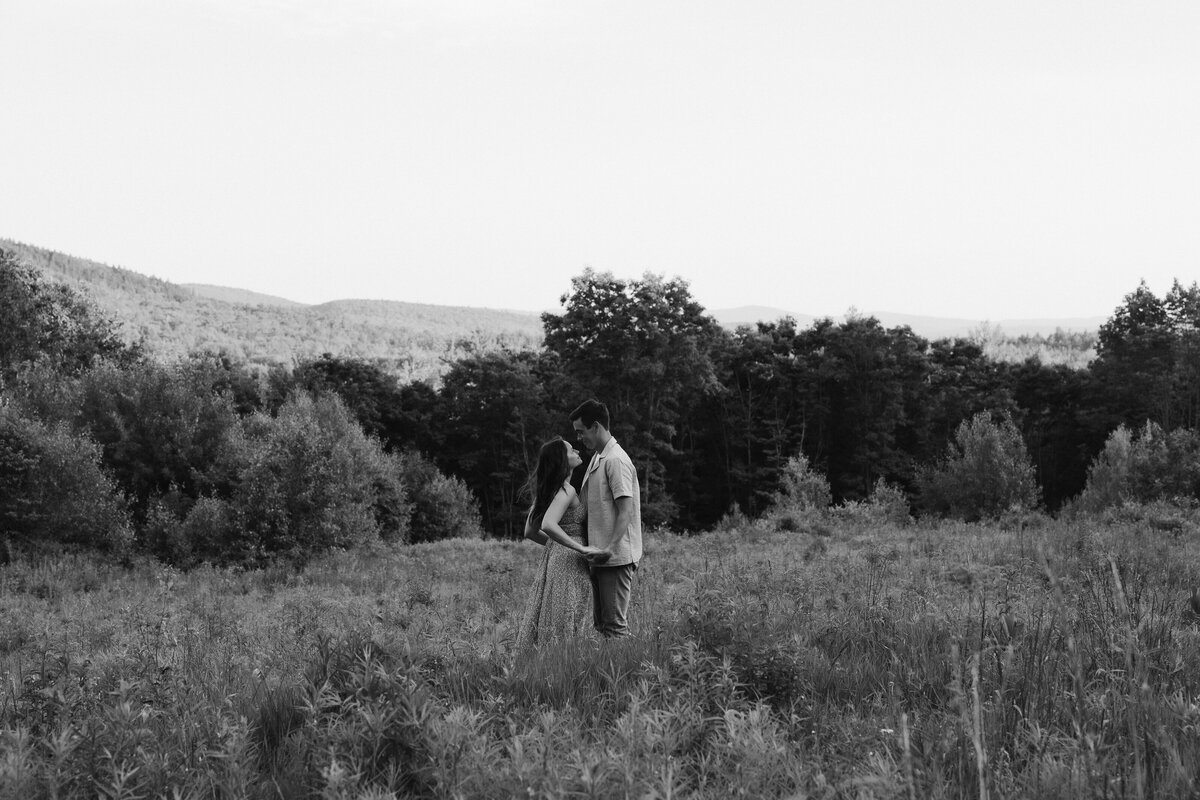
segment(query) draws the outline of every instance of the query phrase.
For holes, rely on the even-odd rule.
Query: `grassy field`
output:
[[[844,797],[848,798],[1013,797],[1188,797],[1200,794],[1200,629],[1187,601],[1200,579],[1200,529],[1189,519],[1133,511],[1086,523],[1025,517],[991,525],[946,524],[899,527],[846,516],[807,521],[791,532],[753,521],[694,536],[653,533],[635,590],[634,640],[514,654],[512,638],[540,554],[533,544],[465,540],[329,556],[298,572],[175,571],[151,563],[120,567],[79,555],[0,568],[0,797],[367,797]]]

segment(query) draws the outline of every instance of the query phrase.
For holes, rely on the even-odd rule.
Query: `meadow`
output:
[[[1059,520],[1027,513],[988,523],[886,523],[855,507],[779,524],[736,517],[701,535],[651,532],[635,589],[632,639],[512,652],[513,635],[540,553],[534,544],[465,539],[328,554],[302,568],[174,570],[151,561],[121,565],[72,554],[0,566],[0,797],[449,798],[495,797],[1135,798],[1196,796],[1200,760],[1200,630],[1188,601],[1199,580],[1200,525],[1184,511],[1129,506],[1095,519]]]

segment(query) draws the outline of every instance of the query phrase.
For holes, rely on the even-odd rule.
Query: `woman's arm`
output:
[[[524,529],[524,536],[540,545],[545,545],[548,540],[547,536],[534,524],[532,517],[532,506],[526,518]]]
[[[593,556],[603,552],[598,548],[585,546],[573,539],[563,531],[559,524],[562,516],[569,507],[576,494],[574,489],[568,486],[562,489],[557,493],[543,516],[541,524],[541,530],[548,538],[585,556]]]

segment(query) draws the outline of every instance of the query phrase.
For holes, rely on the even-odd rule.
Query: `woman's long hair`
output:
[[[533,499],[532,516],[533,521],[539,521],[571,472],[568,459],[568,444],[560,437],[555,437],[542,445],[535,470],[529,481],[529,491]]]

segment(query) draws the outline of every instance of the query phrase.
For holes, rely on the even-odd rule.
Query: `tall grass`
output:
[[[584,641],[532,652],[513,652],[514,631],[538,558],[531,545],[463,540],[332,554],[299,569],[177,571],[148,562],[123,567],[73,555],[0,567],[0,797],[898,797],[1195,797],[1200,757],[1200,631],[1185,603],[1197,581],[1197,540],[1127,515],[1064,523],[1026,514],[991,524],[900,525],[831,516],[805,521],[790,532],[744,518],[700,536],[653,533],[636,585],[632,621],[637,638],[619,642]]]

